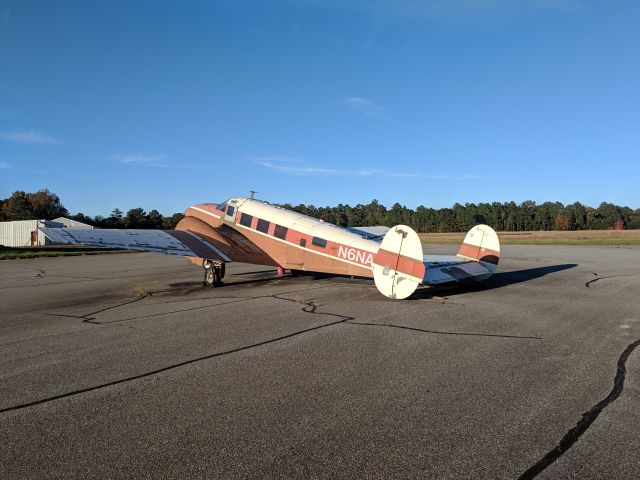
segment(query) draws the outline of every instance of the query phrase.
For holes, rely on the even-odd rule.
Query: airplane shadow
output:
[[[487,280],[480,282],[473,281],[445,284],[437,286],[421,286],[406,300],[421,300],[428,299],[438,296],[447,296],[463,294],[469,292],[491,290],[536,279],[546,275],[577,267],[579,264],[559,264],[506,272],[500,272],[495,274]],[[373,279],[365,277],[308,272],[296,275],[287,275],[283,277],[276,276],[270,271],[260,271],[258,272],[244,272],[239,274],[255,274],[258,278],[243,280],[236,280],[232,279],[238,274],[233,274],[225,281],[224,286],[236,286],[281,281],[296,283],[304,279],[319,280],[331,280],[348,285],[353,283],[374,285]],[[202,281],[197,281],[170,283],[169,287],[185,290],[184,294],[202,290]]]
[[[303,283],[307,280],[333,280],[339,283],[350,284],[363,281],[375,286],[372,278],[312,272],[306,272],[298,274],[288,274],[284,276],[277,276],[275,271],[264,270],[266,271],[244,272],[231,274],[223,280],[223,287],[232,287],[252,284],[256,284],[274,282],[286,282],[290,284]],[[204,288],[201,280],[170,283],[168,286],[173,289],[182,290],[186,294],[196,291],[200,291]],[[255,275],[257,278],[239,280],[233,277],[243,276],[241,275]]]
[[[520,283],[536,279],[546,275],[566,270],[577,267],[579,264],[559,264],[540,267],[497,273],[488,279],[481,282],[471,281],[452,284],[446,284],[425,288],[419,288],[413,295],[409,297],[409,300],[421,300],[431,298],[435,296],[445,296],[461,294],[474,291],[483,291],[490,290]]]

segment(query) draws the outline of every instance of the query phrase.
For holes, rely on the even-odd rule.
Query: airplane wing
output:
[[[383,238],[390,228],[385,226],[367,226],[363,227],[349,227],[344,229],[350,232],[360,236],[365,239],[381,242]]]
[[[125,230],[113,229],[48,228],[39,228],[53,243],[62,244],[72,244],[89,245],[168,254],[192,257],[197,257],[226,262],[231,262],[230,258],[218,248],[197,234],[190,231],[130,229]]]

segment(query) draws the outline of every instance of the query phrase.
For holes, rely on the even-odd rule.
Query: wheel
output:
[[[221,268],[218,266],[214,266],[212,270],[213,270],[214,274],[214,287],[217,287],[222,285],[222,277]]]
[[[203,285],[212,288],[216,286],[216,276],[214,270],[214,268],[209,268],[205,270]]]

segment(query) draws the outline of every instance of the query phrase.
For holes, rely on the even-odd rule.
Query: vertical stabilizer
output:
[[[493,273],[496,269],[500,258],[500,243],[497,234],[491,227],[481,224],[474,227],[468,232],[462,244],[459,249],[457,256],[460,257],[481,262],[485,267]]]
[[[372,270],[376,286],[383,295],[395,299],[403,299],[411,295],[422,281],[425,271],[421,242],[416,232],[406,225],[397,225],[389,230],[385,235],[373,260]]]

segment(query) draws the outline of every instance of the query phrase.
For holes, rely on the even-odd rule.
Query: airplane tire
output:
[[[214,271],[214,268],[210,268],[205,270],[203,285],[212,288],[216,286],[216,275]]]
[[[213,288],[223,285],[222,279],[225,273],[225,264],[217,265],[209,262],[208,264],[208,268],[205,267],[205,269],[203,285],[207,287]],[[205,262],[208,262],[207,260],[203,261],[203,266],[205,266]]]
[[[219,267],[214,267],[213,269],[215,282],[213,286],[216,287],[222,286],[222,278],[223,274],[222,273],[222,269]]]

